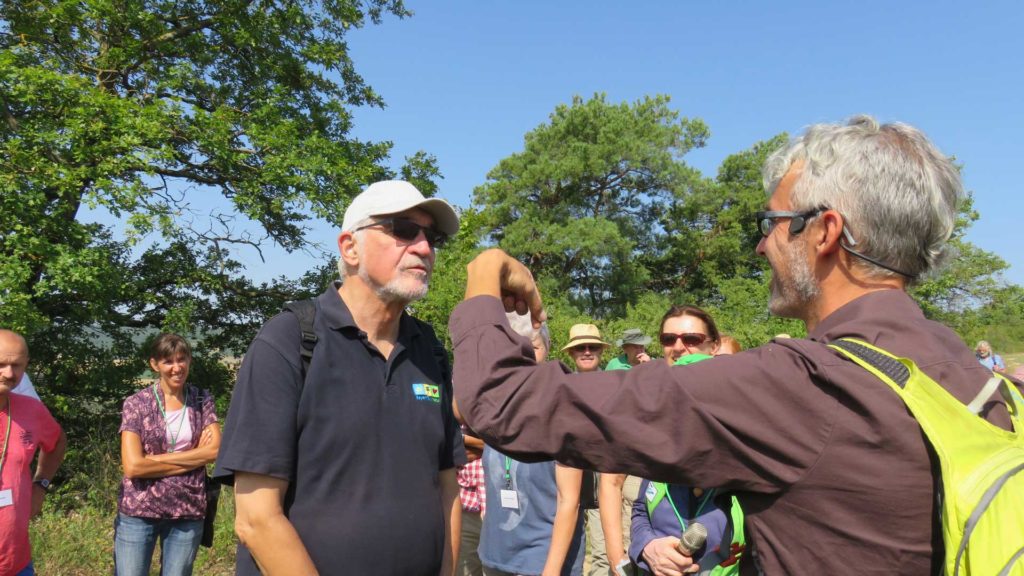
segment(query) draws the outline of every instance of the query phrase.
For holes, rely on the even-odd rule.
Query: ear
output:
[[[153,372],[158,372],[158,363],[156,359],[154,358],[150,358],[149,360],[149,364]]]
[[[337,241],[339,252],[344,261],[351,266],[358,266],[359,260],[359,256],[358,245],[354,233],[347,231],[339,234]]]
[[[819,217],[820,227],[816,240],[816,249],[819,255],[828,255],[842,250],[839,244],[841,237],[844,224],[843,218],[837,211],[829,209],[822,213]]]

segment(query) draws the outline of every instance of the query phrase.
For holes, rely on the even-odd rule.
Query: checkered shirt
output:
[[[483,513],[486,507],[484,470],[482,459],[478,459],[460,468],[457,473],[457,478],[460,489],[460,500],[464,511]]]

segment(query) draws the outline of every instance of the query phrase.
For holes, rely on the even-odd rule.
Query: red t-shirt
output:
[[[14,505],[0,507],[0,576],[11,576],[25,568],[31,560],[31,551],[28,532],[33,488],[30,467],[38,447],[48,452],[54,449],[61,433],[61,428],[41,402],[29,397],[8,393],[6,407],[0,410],[0,453],[6,440],[7,450],[3,458],[0,490],[10,490]],[[7,440],[8,421],[10,417],[10,439]]]

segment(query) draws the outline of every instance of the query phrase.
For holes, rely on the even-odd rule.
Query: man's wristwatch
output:
[[[45,492],[49,492],[50,487],[51,483],[49,479],[43,478],[33,480],[33,484],[41,487]]]

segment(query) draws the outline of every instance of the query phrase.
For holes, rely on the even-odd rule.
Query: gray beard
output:
[[[420,288],[410,289],[402,287],[402,278],[395,278],[387,283],[382,285],[377,283],[372,280],[361,266],[358,272],[359,278],[371,288],[381,301],[388,303],[393,303],[398,302],[404,305],[422,298],[427,294],[429,286],[429,273],[427,279]]]

